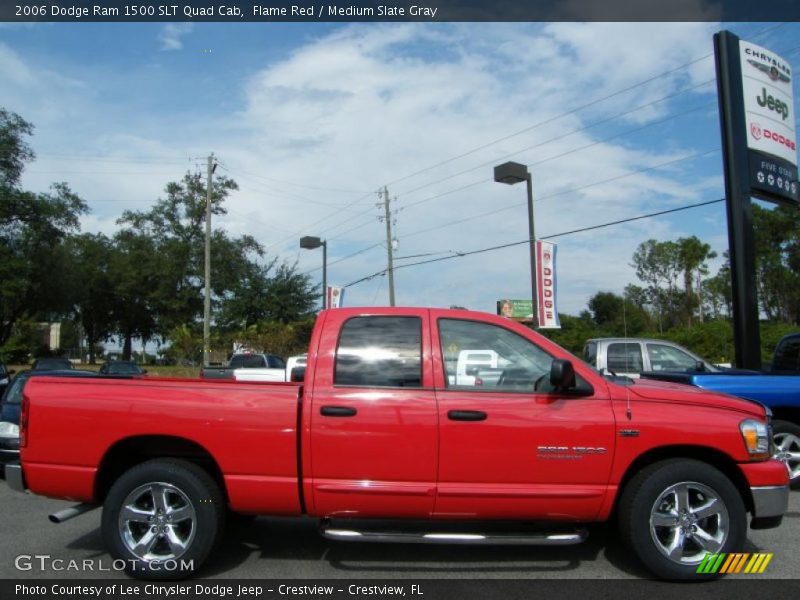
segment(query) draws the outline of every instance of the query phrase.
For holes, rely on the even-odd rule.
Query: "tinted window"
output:
[[[596,367],[597,353],[597,342],[590,342],[585,345],[584,351],[584,360],[589,364],[594,367]]]
[[[641,348],[638,343],[612,343],[608,345],[606,365],[608,370],[617,373],[640,373],[643,369],[643,361]]]
[[[800,369],[800,336],[784,339],[779,345],[776,350],[772,369],[775,371],[784,371],[795,372]]]
[[[267,357],[269,368],[286,369],[286,364],[279,356],[270,355]]]
[[[235,355],[230,359],[229,368],[262,368],[267,366],[262,355]]]
[[[647,344],[647,349],[652,371],[669,370],[691,370],[695,368],[698,359],[679,349],[668,345],[660,344]]]
[[[73,367],[72,363],[67,359],[59,358],[40,358],[33,362],[33,370],[55,370],[72,369]]]
[[[119,362],[117,363],[110,363],[108,364],[105,372],[112,374],[141,374],[142,370],[134,363],[128,362]]]
[[[421,319],[414,317],[358,317],[346,321],[341,332],[336,357],[334,383],[338,385],[370,386],[377,387],[421,387],[422,382],[421,339]]]
[[[486,323],[448,319],[441,319],[438,324],[448,387],[469,388],[479,391],[533,391],[535,382],[542,377],[549,374],[552,361],[552,356],[528,340],[502,327]],[[482,357],[479,362],[475,357]]]
[[[9,404],[19,404],[21,403],[23,387],[28,378],[29,377],[16,377],[9,386],[3,397],[3,402]]]

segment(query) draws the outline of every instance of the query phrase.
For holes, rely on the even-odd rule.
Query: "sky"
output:
[[[529,253],[525,244],[464,256],[460,254],[526,240],[528,235],[525,186],[493,183],[492,166],[510,160],[528,165],[533,181],[537,238],[724,197],[712,35],[723,28],[785,56],[797,72],[800,61],[800,24],[760,23],[426,23],[195,23],[41,23],[0,25],[0,105],[35,124],[30,143],[37,156],[24,173],[23,187],[38,192],[64,180],[92,209],[82,222],[82,231],[113,234],[123,210],[146,210],[162,196],[165,185],[189,172],[205,172],[206,158],[212,151],[220,164],[215,174],[233,178],[241,188],[228,199],[228,214],[213,221],[232,235],[251,234],[267,249],[267,259],[278,257],[321,282],[322,252],[299,249],[299,237],[310,235],[328,240],[328,284],[346,285],[345,306],[388,305],[388,277],[377,274],[388,266],[381,189],[388,188],[396,248],[395,290],[398,305],[460,306],[494,313],[498,298],[530,298]],[[724,204],[717,204],[557,238],[559,312],[577,315],[597,291],[618,292],[637,280],[630,259],[638,244],[650,238],[665,241],[696,234],[720,255],[728,248]],[[406,267],[402,265],[441,258],[446,260]]]

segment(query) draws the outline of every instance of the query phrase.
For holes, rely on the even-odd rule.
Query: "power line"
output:
[[[645,124],[589,143],[526,165],[529,167],[537,166],[584,150],[597,145],[641,131],[654,126],[660,125],[686,115],[709,107],[716,104],[716,101],[707,103],[670,115],[662,119]],[[446,191],[431,197],[416,201],[401,207],[399,210],[404,210],[480,184],[493,181],[491,176],[453,190]],[[492,162],[486,164],[494,164],[493,160]],[[531,148],[521,150],[524,151]]]
[[[626,111],[610,116],[573,130],[567,133],[560,134],[547,140],[517,150],[448,176],[435,181],[401,193],[400,195],[407,195],[478,169],[493,165],[505,159],[510,158],[524,152],[544,146],[553,142],[559,141],[574,134],[585,131],[644,109],[692,90],[714,83],[714,78],[695,85],[684,88],[676,92]],[[649,123],[644,126],[649,126],[655,123]],[[675,116],[683,116],[679,114]]]
[[[712,200],[637,216],[553,234],[542,236],[538,239],[550,239],[599,229],[635,221],[678,212],[722,202],[726,199],[721,197],[720,199]],[[458,252],[451,256],[447,256],[395,266],[394,270],[437,262],[494,251],[529,243],[529,239],[470,251]],[[357,284],[385,274],[385,269],[347,284],[343,287],[350,287]]]
[[[620,180],[677,164],[686,161],[707,156],[719,152],[719,147],[708,150],[632,171],[601,180],[589,183],[584,185],[561,190],[540,196],[536,200],[536,204],[560,196]],[[523,206],[526,202],[519,202],[500,208],[493,208],[492,210],[453,221],[419,230],[403,235],[406,238],[441,229],[473,220],[486,217],[494,216],[502,212]],[[471,187],[475,184],[470,184],[464,188]],[[346,256],[339,261],[346,260]]]
[[[562,118],[576,113],[605,101],[633,90],[646,84],[676,72],[711,57],[714,53],[709,53],[676,67],[605,96],[591,101],[565,112],[539,122],[515,132],[481,145],[459,155],[450,158],[387,183],[387,184],[395,184],[463,158],[491,146],[530,131],[537,128],[554,122]]]

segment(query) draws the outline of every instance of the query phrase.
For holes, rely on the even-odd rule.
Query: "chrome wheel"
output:
[[[727,540],[730,527],[730,518],[725,504],[717,493],[706,485],[696,482],[682,482],[670,486],[661,493],[652,507],[649,520],[651,537],[659,551],[670,560],[681,565],[699,564],[708,552],[718,553]]]
[[[136,557],[146,562],[171,560],[182,556],[190,546],[195,534],[196,515],[194,507],[185,493],[172,484],[160,482],[141,485],[133,490],[124,500],[118,519],[118,527],[121,538],[126,548]]]
[[[775,446],[775,458],[782,461],[786,465],[791,481],[800,477],[800,437],[791,433],[773,433],[773,439]]]

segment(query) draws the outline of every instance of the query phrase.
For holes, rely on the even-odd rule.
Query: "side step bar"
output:
[[[351,529],[335,528],[322,525],[320,529],[320,534],[327,539],[345,541],[401,543],[462,544],[493,545],[552,546],[576,545],[588,539],[588,531],[584,529],[572,531],[546,533],[493,533],[421,532],[417,533],[401,532],[360,531]]]

